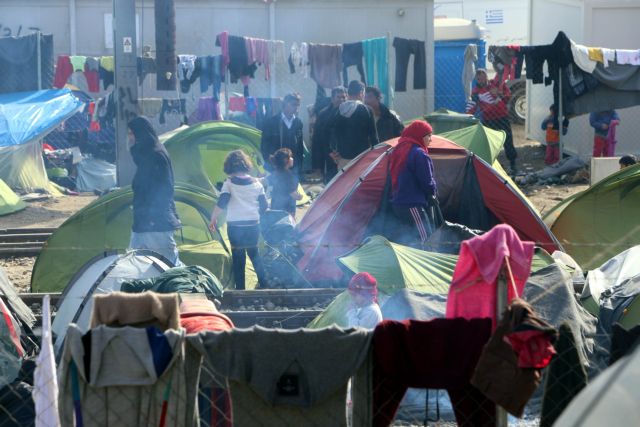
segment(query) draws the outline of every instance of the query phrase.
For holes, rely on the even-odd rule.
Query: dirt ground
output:
[[[95,195],[86,195],[52,197],[44,200],[28,202],[25,210],[9,215],[0,217],[0,229],[21,228],[42,228],[57,227],[73,214],[97,198]],[[0,258],[0,265],[8,275],[9,279],[20,292],[28,292],[32,270],[36,257],[20,257],[4,259]]]
[[[24,228],[57,227],[70,216],[97,198],[93,195],[81,195],[79,196],[63,196],[40,201],[29,202],[25,210],[11,215],[0,217],[0,228]],[[523,191],[542,214],[549,210],[559,202],[577,192],[582,191],[588,187],[587,182],[578,184],[557,185],[545,186],[533,185],[522,187]],[[513,126],[514,139],[518,154],[518,167],[521,174],[531,173],[544,167],[544,147],[536,141],[525,140],[523,126]],[[29,287],[31,272],[35,259],[30,257],[19,257],[21,258],[0,259],[0,267],[4,268],[13,284],[22,292],[27,292]],[[508,163],[502,154],[500,160],[504,168],[508,171]],[[302,212],[298,212],[298,218],[302,217]]]

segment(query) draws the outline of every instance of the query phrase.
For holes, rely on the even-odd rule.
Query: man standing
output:
[[[336,117],[331,126],[332,137],[335,142],[335,146],[330,155],[337,165],[338,169],[341,169],[353,159],[363,152],[373,147],[379,142],[376,129],[374,116],[372,110],[363,103],[364,95],[364,86],[360,81],[350,81],[347,93],[349,99],[339,106],[339,113]]]
[[[400,136],[404,127],[396,113],[392,111],[385,105],[381,102],[382,94],[380,90],[376,87],[367,87],[365,90],[365,94],[364,103],[371,108],[374,115],[378,137],[380,141],[386,141]]]
[[[492,129],[505,131],[506,137],[504,145],[506,157],[509,161],[512,175],[516,172],[516,164],[517,152],[514,146],[512,132],[507,104],[508,104],[511,94],[507,86],[496,79],[489,81],[486,70],[482,69],[478,69],[475,75],[476,85],[472,92],[472,98],[467,107],[467,113],[474,114],[478,112],[483,125]]]
[[[133,221],[131,237],[129,248],[134,249],[148,249],[156,252],[163,256],[176,266],[182,265],[179,259],[176,243],[173,236],[174,230],[181,228],[181,224],[177,214],[174,199],[174,181],[171,161],[165,148],[159,141],[156,133],[149,121],[141,117],[136,117],[128,123],[131,146],[130,150],[133,160],[137,167],[132,183],[133,197]]]
[[[335,162],[329,157],[332,136],[330,127],[330,124],[335,118],[338,113],[338,108],[346,99],[346,88],[339,86],[332,89],[330,104],[318,112],[314,128],[312,142],[312,151],[313,169],[320,170],[326,183],[334,176],[337,170]]]
[[[270,171],[272,170],[269,160],[270,156],[278,150],[282,148],[288,148],[292,152],[294,160],[294,166],[292,172],[300,177],[302,175],[304,147],[303,138],[303,126],[302,122],[297,115],[300,104],[300,95],[293,93],[285,96],[283,100],[282,114],[274,116],[266,121],[262,133],[261,146],[261,150],[265,163],[265,168]]]

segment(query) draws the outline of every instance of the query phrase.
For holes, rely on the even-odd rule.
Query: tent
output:
[[[41,142],[44,137],[66,119],[72,116],[82,109],[84,104],[79,100],[67,89],[60,90],[45,90],[34,92],[13,93],[0,95],[0,178],[12,188],[28,192],[45,189],[49,191],[53,191],[47,177],[42,156]]]
[[[479,123],[470,126],[442,133],[438,133],[438,135],[451,141],[465,148],[476,155],[489,164],[495,167],[494,163],[503,147],[506,136],[505,131],[496,130],[486,127]]]
[[[14,193],[8,185],[0,178],[0,216],[10,214],[22,210],[26,208],[26,204],[21,200],[19,196]]]
[[[171,263],[161,256],[151,251],[137,250],[120,255],[115,251],[108,251],[94,257],[77,270],[65,288],[57,308],[56,315],[51,327],[55,337],[54,347],[57,353],[62,347],[67,328],[70,323],[76,323],[84,332],[89,329],[94,295],[119,291],[123,282],[134,279],[146,279],[155,277],[172,267]]]
[[[367,235],[374,234],[372,230],[385,221],[385,197],[388,180],[388,159],[398,139],[380,144],[357,157],[329,183],[322,194],[318,197],[297,226],[298,242],[304,254],[297,265],[310,282],[336,281],[340,279],[341,272],[334,260],[357,247]],[[499,223],[506,223],[512,226],[522,239],[532,241],[549,252],[559,249],[560,245],[535,211],[505,179],[480,158],[448,140],[434,135],[429,150],[434,163],[439,201],[445,220],[461,224],[473,229],[486,230]]]
[[[74,273],[95,256],[110,250],[124,251],[128,246],[131,232],[132,216],[131,208],[133,193],[129,186],[103,196],[82,209],[65,221],[50,237],[36,261],[32,272],[31,285],[32,292],[60,292],[66,287]],[[177,184],[175,190],[176,207],[183,226],[174,236],[178,245],[181,260],[188,265],[201,265],[207,268],[227,286],[231,280],[230,255],[217,236],[213,236],[208,229],[210,213],[217,200],[215,196],[198,188],[184,184]]]
[[[640,164],[623,169],[604,179],[588,189],[561,202],[545,214],[544,220],[565,248],[567,253],[573,257],[584,270],[594,269],[619,253],[640,243],[640,225],[637,220],[640,216]]]
[[[439,135],[445,132],[449,132],[471,126],[475,124],[479,123],[479,119],[470,114],[460,113],[443,108],[441,108],[424,117],[433,127],[433,133]]]
[[[640,388],[638,384],[640,380],[640,346],[632,354],[619,360],[599,375],[574,398],[554,424],[555,427],[590,427],[631,425],[636,422],[631,421],[640,419]]]
[[[162,138],[172,160],[176,182],[184,182],[215,193],[226,177],[223,166],[226,155],[233,150],[241,149],[251,157],[255,167],[254,174],[264,173],[264,161],[260,150],[261,134],[259,130],[247,125],[228,121],[212,121],[200,123],[177,132],[166,139]],[[303,191],[300,192],[305,196],[298,202],[299,206],[308,203],[309,199]]]

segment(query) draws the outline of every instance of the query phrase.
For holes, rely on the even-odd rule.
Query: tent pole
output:
[[[559,91],[558,102],[558,110],[557,114],[558,118],[559,130],[559,155],[558,164],[562,161],[564,149],[563,132],[563,128],[562,124],[563,120],[563,85],[561,68],[559,68],[558,73],[559,73],[558,80],[558,87]]]
[[[502,315],[508,304],[507,277],[505,264],[503,266],[497,282],[496,317],[496,322],[498,322],[502,319]],[[508,427],[508,418],[506,410],[500,406],[496,404],[496,420],[495,427]]]

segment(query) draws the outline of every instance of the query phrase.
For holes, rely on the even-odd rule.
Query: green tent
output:
[[[493,165],[503,147],[506,135],[504,131],[494,130],[484,126],[477,122],[476,124],[459,129],[441,133],[439,135],[454,142],[472,152],[489,164]]]
[[[11,188],[7,186],[5,182],[0,178],[0,216],[7,215],[12,213],[17,212],[26,208],[26,204],[22,201],[20,197],[15,194]]]
[[[640,243],[640,227],[637,222],[640,217],[640,164],[619,171],[599,182],[592,187],[565,200],[546,213],[544,220],[547,225],[562,244],[566,252],[573,257],[583,269],[588,270],[596,268],[612,257]]]
[[[103,196],[79,211],[64,222],[47,241],[34,266],[31,281],[32,292],[59,292],[63,290],[73,275],[95,256],[103,252],[113,250],[124,251],[128,246],[131,230],[133,193],[129,186]],[[186,265],[201,265],[207,268],[227,286],[232,282],[230,257],[224,245],[208,229],[209,215],[218,198],[212,194],[190,185],[177,184],[175,190],[176,207],[183,225],[182,229],[176,231],[175,236],[180,252],[180,258]]]
[[[434,134],[439,134],[460,129],[479,123],[479,119],[469,114],[460,113],[441,108],[425,116],[425,119],[432,125]]]
[[[458,259],[457,255],[440,254],[416,249],[391,242],[381,236],[372,236],[364,242],[362,246],[348,254],[338,258],[337,262],[350,274],[361,272],[369,272],[377,279],[380,293],[379,299],[383,301],[397,292],[405,289],[422,293],[446,297]],[[315,319],[307,327],[318,328],[328,326],[334,323],[345,326],[346,315],[351,301],[349,295],[346,291],[341,294]],[[532,273],[548,266],[554,262],[553,258],[543,249],[537,248],[532,265]]]
[[[261,133],[258,129],[239,123],[227,121],[212,121],[210,122],[203,122],[190,127],[183,127],[181,131],[174,132],[167,138],[162,138],[172,160],[176,182],[184,182],[215,193],[217,184],[221,184],[226,178],[223,168],[225,157],[231,151],[240,149],[250,156],[254,164],[255,169],[252,174],[264,173],[264,160],[260,151]],[[299,206],[308,203],[310,200],[300,186],[299,191],[304,195],[302,200],[298,201]]]

